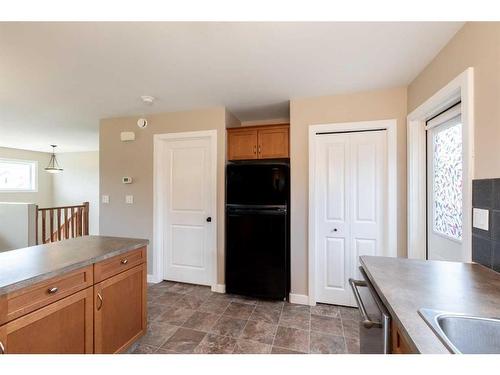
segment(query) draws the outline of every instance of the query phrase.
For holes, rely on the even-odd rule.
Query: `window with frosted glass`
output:
[[[433,168],[434,172],[433,181],[434,207],[433,230],[438,233],[456,240],[462,240],[463,221],[462,206],[462,187],[463,183],[462,158],[462,125],[458,124],[449,127],[437,132],[433,138]]]

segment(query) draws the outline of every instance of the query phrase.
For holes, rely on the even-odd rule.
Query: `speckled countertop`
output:
[[[145,239],[139,239],[99,236],[85,236],[52,243],[13,250],[0,253],[0,295],[28,286],[32,284],[106,259],[147,245],[149,241]]]
[[[428,261],[397,258],[361,256],[361,263],[369,278],[391,315],[399,324],[402,333],[415,351],[426,354],[450,353],[417,312],[421,308],[428,308],[450,312],[462,313],[488,317],[500,317],[500,274],[478,264],[437,261]]]

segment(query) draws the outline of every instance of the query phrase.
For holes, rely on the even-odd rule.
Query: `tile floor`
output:
[[[131,353],[242,353],[254,354],[261,353],[359,353],[359,315],[357,309],[328,305],[319,305],[312,307],[281,302],[256,300],[240,296],[212,293],[208,287],[170,282],[163,282],[148,286],[148,331],[131,350]]]

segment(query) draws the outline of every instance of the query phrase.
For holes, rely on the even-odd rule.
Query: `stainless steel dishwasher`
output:
[[[362,318],[360,322],[360,354],[386,354],[390,353],[390,315],[378,295],[373,286],[370,282],[363,268],[359,267],[360,272],[365,280],[360,280],[348,279],[352,289]]]

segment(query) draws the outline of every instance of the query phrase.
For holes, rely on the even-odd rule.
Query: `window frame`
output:
[[[0,193],[34,193],[38,192],[38,161],[32,160],[21,159],[9,158],[0,158],[0,163],[5,162],[13,164],[21,164],[30,166],[31,176],[31,189],[4,189],[0,187]]]

